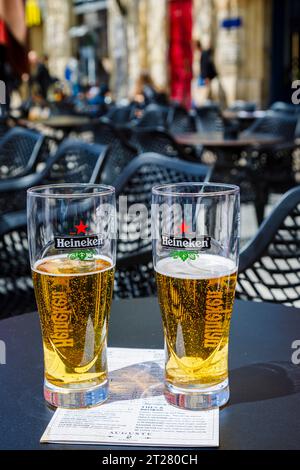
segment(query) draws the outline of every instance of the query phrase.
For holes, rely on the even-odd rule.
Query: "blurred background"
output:
[[[167,93],[171,98],[188,106],[193,102],[199,104],[209,97],[228,105],[238,100],[254,101],[258,107],[265,107],[276,101],[290,101],[292,81],[299,79],[300,23],[300,2],[295,0],[68,0],[0,0],[0,43],[1,77],[6,80],[9,91],[18,90],[23,100],[27,97],[26,81],[28,74],[33,73],[37,60],[48,68],[51,79],[59,82],[64,94],[75,94],[93,87],[108,86],[114,100],[127,99],[134,94],[141,74],[146,75],[159,91]],[[200,79],[200,52],[211,51],[215,68],[210,84]],[[49,81],[50,92],[54,93],[54,82]],[[28,51],[34,51],[36,55],[28,59]],[[57,100],[59,86],[56,81]]]

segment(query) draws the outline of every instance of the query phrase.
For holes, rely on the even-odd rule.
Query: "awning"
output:
[[[25,45],[26,39],[26,35],[25,12],[23,0],[0,0],[0,17],[5,23],[11,33],[20,45]]]

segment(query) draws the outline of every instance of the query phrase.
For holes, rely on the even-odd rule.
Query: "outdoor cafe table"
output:
[[[84,116],[68,115],[60,115],[56,116],[51,116],[46,119],[40,119],[31,121],[27,120],[20,120],[20,123],[25,125],[30,128],[37,128],[41,126],[50,128],[54,131],[60,131],[66,136],[82,127],[86,126],[86,125],[90,124],[91,120],[90,118]]]
[[[230,350],[230,378],[231,398],[229,404],[220,411],[220,449],[300,449],[300,365],[293,365],[291,361],[293,341],[300,339],[300,310],[276,304],[236,301],[232,320]],[[90,446],[47,444],[40,444],[39,440],[53,414],[44,401],[42,394],[43,360],[38,314],[33,313],[0,321],[0,338],[6,342],[7,361],[6,365],[0,365],[0,449],[132,449],[132,447],[110,446]],[[138,348],[163,348],[163,338],[159,308],[156,297],[143,299],[113,301],[111,315],[109,341],[110,346]]]
[[[182,133],[174,134],[173,136],[178,144],[193,146],[203,146],[207,148],[241,148],[261,146],[273,146],[283,141],[281,137],[268,134],[257,134],[245,135],[241,134],[235,139],[229,139],[225,138],[222,132],[214,132],[200,133],[195,132],[191,133]]]

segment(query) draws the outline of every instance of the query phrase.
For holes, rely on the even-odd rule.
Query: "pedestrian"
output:
[[[48,69],[48,56],[44,55],[42,60],[39,59],[37,53],[34,51],[29,51],[28,56],[29,62],[31,66],[30,83],[30,87],[37,87],[37,92],[41,95],[44,100],[47,100],[47,96],[48,90],[51,85],[55,80],[51,76]]]

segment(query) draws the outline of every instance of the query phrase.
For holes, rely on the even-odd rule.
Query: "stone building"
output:
[[[166,88],[168,84],[167,56],[168,52],[167,29],[167,13],[166,9],[167,5],[165,0],[122,0],[119,2],[115,0],[109,0],[109,50],[112,68],[111,86],[117,98],[128,97],[132,92],[136,80],[141,71],[148,70],[157,85],[162,88]]]
[[[100,70],[103,57],[110,72],[110,85],[117,99],[126,98],[131,95],[136,79],[143,70],[149,72],[158,87],[169,92],[173,98],[189,104],[192,85],[197,88],[199,69],[199,60],[192,48],[193,39],[199,39],[204,47],[212,47],[219,78],[213,88],[217,100],[219,81],[225,91],[228,104],[238,99],[254,101],[260,106],[265,106],[276,100],[290,100],[292,81],[300,78],[299,66],[300,46],[300,0],[294,0],[34,0],[41,5],[44,20],[41,26],[30,28],[30,47],[48,54],[51,74],[63,79],[65,67],[70,57],[81,53],[90,77],[88,84],[93,82],[93,67],[100,69],[94,74],[100,82],[105,79],[105,73]]]
[[[204,47],[212,46],[214,53],[214,57],[221,83],[226,93],[228,104],[238,99],[253,101],[263,107],[276,99],[288,99],[291,80],[299,75],[300,23],[300,1],[294,0],[208,0],[109,0],[109,43],[112,66],[112,86],[118,98],[127,96],[141,70],[147,69],[159,86],[172,90],[172,80],[181,70],[172,70],[177,65],[172,64],[170,52],[176,39],[173,29],[174,18],[180,16],[184,19],[178,22],[178,26],[188,22],[187,15],[191,12],[191,30],[185,29],[181,36],[183,42],[192,44],[192,39],[200,39]],[[186,66],[178,63],[177,67]]]

